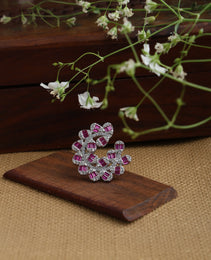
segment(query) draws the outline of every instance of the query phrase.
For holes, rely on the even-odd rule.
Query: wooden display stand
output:
[[[50,155],[18,167],[5,173],[4,177],[11,180],[31,187],[36,189],[56,196],[68,200],[72,201],[98,211],[118,218],[125,221],[131,222],[149,213],[158,207],[177,197],[177,192],[171,187],[136,174],[126,172],[121,176],[114,176],[114,179],[109,183],[101,181],[94,183],[90,181],[88,177],[79,175],[76,166],[72,164],[72,152],[57,152]]]

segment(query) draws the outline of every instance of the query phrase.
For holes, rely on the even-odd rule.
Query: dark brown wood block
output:
[[[101,181],[94,183],[89,180],[87,176],[82,176],[77,173],[77,166],[72,164],[72,152],[58,152],[18,167],[5,173],[4,176],[6,178],[45,192],[77,203],[100,212],[105,213],[114,217],[130,222],[149,213],[158,207],[171,200],[177,196],[177,192],[171,187],[136,174],[128,172],[121,176],[115,176],[112,182],[108,183],[102,182]]]
[[[130,79],[118,79],[116,82],[116,90],[109,95],[109,105],[108,109],[102,110],[98,109],[94,110],[82,110],[78,103],[77,93],[83,93],[86,89],[86,84],[74,91],[63,103],[59,102],[51,103],[51,97],[47,91],[38,86],[16,87],[5,88],[0,90],[0,109],[1,113],[0,120],[0,134],[1,138],[0,147],[0,153],[20,151],[42,150],[53,149],[69,149],[74,141],[76,140],[80,129],[87,129],[94,122],[102,124],[108,121],[112,123],[115,129],[113,137],[110,141],[111,144],[118,139],[127,142],[139,142],[162,139],[195,137],[204,136],[209,136],[211,132],[211,121],[199,127],[185,130],[173,129],[153,133],[141,136],[134,140],[122,131],[123,125],[120,119],[118,119],[118,112],[120,107],[125,107],[129,104],[137,104],[143,96]],[[211,94],[190,88],[188,88],[184,98],[185,106],[183,106],[176,122],[179,125],[193,124],[210,116],[211,106],[210,98]],[[152,96],[160,105],[168,117],[171,119],[176,109],[176,99],[180,96],[181,86],[166,79],[159,88],[153,91]],[[164,125],[164,121],[152,104],[146,98],[138,115],[141,121],[130,120],[131,127],[136,131],[140,131]],[[210,76],[210,72],[198,73],[192,75],[194,82],[209,85]],[[141,81],[145,90],[149,90],[156,82],[156,78],[152,77],[144,77]],[[91,95],[97,96],[102,100],[105,86],[101,85],[95,89],[90,89]]]
[[[21,22],[15,21],[4,25],[0,23],[0,109],[1,113],[0,120],[0,153],[21,151],[42,150],[70,148],[73,142],[77,137],[79,129],[86,129],[91,123],[96,122],[102,124],[107,121],[112,123],[115,129],[114,140],[120,139],[126,142],[131,142],[204,136],[209,136],[211,132],[211,121],[198,127],[184,130],[174,128],[141,136],[133,140],[126,134],[122,132],[123,125],[117,113],[121,107],[137,105],[144,96],[126,74],[120,73],[115,83],[115,92],[109,93],[109,107],[105,110],[92,110],[88,111],[80,109],[78,102],[77,94],[82,93],[87,89],[86,81],[78,87],[62,103],[58,101],[52,104],[50,94],[40,87],[40,82],[48,83],[50,81],[55,81],[57,70],[51,63],[58,61],[67,62],[75,60],[86,51],[98,53],[103,56],[111,52],[124,47],[129,43],[121,35],[117,42],[107,37],[103,30],[96,26],[96,17],[92,15],[79,17],[75,27],[62,26],[58,28],[52,28],[40,21],[37,26],[30,25],[22,26]],[[211,106],[210,93],[187,87],[184,99],[185,106],[183,106],[175,123],[182,126],[194,124],[210,116]],[[176,101],[181,91],[181,85],[172,81],[165,79],[158,88],[151,92],[152,97],[157,101],[170,120],[173,116],[176,108]],[[135,132],[163,126],[165,122],[150,101],[146,98],[138,112],[139,122],[129,121],[131,127]],[[210,86],[210,63],[204,62],[202,63],[184,63],[184,69],[188,74],[186,79],[191,82],[205,86]],[[131,49],[127,49],[114,56],[108,58],[92,70],[91,79],[105,77],[108,64],[115,64],[130,59],[132,53]],[[0,15],[16,16],[27,6],[20,1],[16,0],[12,1],[5,0],[1,2]],[[149,91],[158,80],[157,76],[142,69],[136,69],[138,79],[145,91]],[[187,57],[188,60],[203,59],[210,57],[211,51],[206,48],[192,47]],[[179,44],[161,59],[165,65],[171,65],[183,48],[183,44]],[[156,42],[166,42],[169,34],[173,31],[172,27],[158,33],[150,42],[151,50]],[[156,26],[168,23],[174,19],[171,12],[161,12],[156,20]],[[98,96],[102,101],[106,85],[102,83],[101,85],[90,87],[91,96]],[[61,14],[69,13],[75,7],[54,4],[54,11]],[[90,55],[80,61],[77,65],[82,68],[97,60]],[[206,33],[211,33],[211,23],[199,23],[195,28],[195,33],[202,27]],[[62,72],[59,80],[64,81],[71,79],[74,72],[67,69]],[[210,40],[208,36],[197,39],[196,44],[209,46]],[[143,25],[143,16],[133,16],[133,25]],[[143,8],[145,1],[134,0],[130,2],[134,7]],[[188,7],[192,6],[192,1],[188,0],[180,3]],[[141,45],[136,45],[137,53],[141,53]],[[131,37],[132,41],[136,41],[137,37],[135,32]],[[177,5],[177,0],[170,0],[167,2]],[[204,4],[204,0],[199,0],[196,4]],[[177,30],[184,30],[187,25],[182,26]],[[208,15],[202,18],[209,18],[209,13]],[[100,5],[106,4],[100,1]],[[152,26],[151,31],[156,30]]]

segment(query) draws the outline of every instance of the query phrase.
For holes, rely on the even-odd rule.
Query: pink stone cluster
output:
[[[120,175],[124,173],[124,169],[123,165],[127,165],[131,161],[131,157],[129,155],[121,156],[122,152],[125,148],[124,142],[120,141],[116,141],[114,145],[114,149],[107,152],[107,157],[98,158],[98,157],[95,153],[98,147],[104,147],[108,144],[109,140],[113,134],[113,128],[112,124],[107,122],[102,126],[94,122],[90,127],[90,131],[89,129],[81,130],[79,133],[79,137],[80,139],[73,143],[72,148],[75,153],[72,160],[74,164],[78,165],[78,172],[82,175],[88,175],[91,180],[95,182],[101,179],[104,181],[110,181],[113,179],[113,175]]]

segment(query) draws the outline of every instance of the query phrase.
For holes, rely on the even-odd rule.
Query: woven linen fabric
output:
[[[210,176],[211,170],[210,162],[211,148],[211,138],[202,138],[183,141],[154,142],[152,143],[131,145],[125,149],[125,154],[132,155],[132,162],[125,168],[130,171],[172,186],[178,191],[178,197],[145,216],[131,223],[126,223],[78,205],[32,189],[25,186],[0,177],[0,260],[58,259],[65,260],[97,260],[101,259],[122,260],[180,259],[211,259],[211,225],[210,216],[211,180]],[[29,152],[25,153],[0,154],[0,172],[1,176],[7,171],[20,165],[42,157],[52,152]],[[101,157],[106,152],[102,148],[98,153]]]

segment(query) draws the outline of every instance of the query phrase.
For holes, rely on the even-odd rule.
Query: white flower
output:
[[[11,21],[11,17],[9,17],[5,15],[3,15],[0,20],[0,23],[6,24],[10,22]]]
[[[85,92],[81,94],[78,94],[78,100],[81,108],[86,109],[97,108],[101,107],[101,106],[103,102],[98,102],[99,100],[99,98],[94,96],[92,97],[90,97],[90,95],[88,91]]]
[[[66,20],[66,24],[70,27],[74,26],[76,21],[76,18],[74,17],[72,17]]]
[[[155,46],[155,51],[156,49],[157,53],[161,53],[164,52],[164,48],[163,44],[157,42]]]
[[[124,24],[123,22],[122,28],[119,30],[119,31],[123,33],[129,33],[133,31],[135,31],[133,30],[135,29],[133,25],[132,27],[132,23],[129,21],[128,20],[125,16],[123,19]]]
[[[124,107],[119,110],[123,112],[124,112],[125,116],[128,118],[132,119],[136,121],[139,121],[139,119],[137,115],[137,107]]]
[[[147,55],[149,55],[150,49],[150,48],[149,44],[144,44],[143,46],[144,48],[143,53]]]
[[[21,17],[21,21],[23,25],[26,25],[28,21],[28,20],[24,15],[22,12]]]
[[[121,5],[126,5],[131,1],[129,0],[118,0],[120,6]]]
[[[138,35],[138,40],[139,40],[143,41],[147,39],[147,35],[145,31],[144,30],[140,31],[138,29],[137,37]]]
[[[112,39],[117,39],[117,27],[116,26],[112,28],[106,33],[111,36]]]
[[[40,86],[48,90],[50,90],[50,94],[54,96],[56,96],[57,99],[61,99],[62,98],[64,93],[65,93],[65,91],[69,86],[69,82],[61,82],[61,83],[58,81],[54,81],[56,82],[49,82],[48,85],[41,83]]]
[[[122,15],[126,17],[130,17],[134,15],[133,11],[131,10],[133,9],[129,9],[126,5],[121,11]]]
[[[179,79],[184,80],[187,74],[188,73],[184,72],[183,67],[180,63],[176,68],[174,72],[173,70],[173,73],[172,73],[174,77]]]
[[[181,40],[180,36],[176,33],[174,33],[168,37],[168,40],[171,42],[172,46],[176,46],[177,43],[181,41]]]
[[[159,65],[159,57],[156,55],[150,55],[150,49],[149,44],[144,44],[144,51],[143,49],[144,56],[142,53],[141,56],[142,60],[144,64],[150,68],[150,70],[158,76],[160,76],[160,74],[164,74],[167,70],[167,69]]]
[[[108,14],[109,19],[116,21],[118,21],[120,18],[120,11],[116,10],[117,11]]]
[[[153,12],[157,7],[157,3],[151,0],[146,0],[146,4],[144,8],[145,8],[146,12],[149,13]]]
[[[155,16],[150,16],[145,18],[144,17],[144,21],[145,25],[150,24],[152,24],[155,20],[156,19]]]
[[[129,59],[128,61],[122,63],[120,67],[119,68],[118,72],[121,73],[121,72],[125,72],[130,76],[134,76],[135,72],[136,64],[133,59]]]
[[[87,1],[78,0],[80,1],[78,1],[76,0],[76,4],[77,4],[82,7],[82,11],[85,13],[89,12],[88,11],[88,9],[90,6],[92,4]]]
[[[104,28],[104,29],[108,29],[108,25],[107,27],[109,21],[107,17],[104,15],[102,16],[100,16],[97,20],[96,22],[98,26],[100,26]]]

